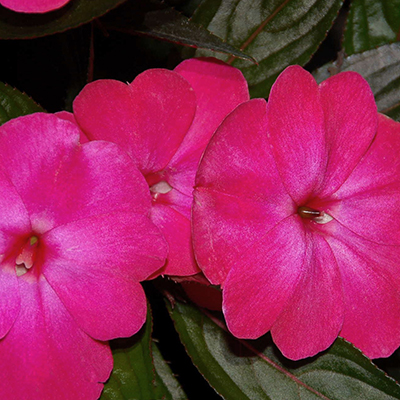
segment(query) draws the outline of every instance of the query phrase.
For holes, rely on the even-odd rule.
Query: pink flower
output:
[[[195,253],[200,266],[210,282],[223,285],[223,309],[229,329],[236,337],[255,339],[270,330],[274,341],[286,357],[296,359],[311,356],[329,347],[338,335],[346,338],[371,358],[389,356],[400,344],[400,125],[377,112],[372,92],[364,79],[356,73],[346,72],[332,77],[318,86],[311,75],[297,65],[286,69],[278,78],[272,89],[268,104],[262,99],[252,100],[238,107],[222,124],[208,146],[197,175],[193,216]]]
[[[148,218],[151,200],[145,180],[125,153],[112,143],[95,141],[79,145],[79,132],[73,124],[48,114],[35,114],[11,120],[0,128],[0,392],[3,399],[97,399],[112,369],[112,355],[105,341],[118,337],[132,335],[140,329],[146,318],[146,299],[139,281],[145,279],[164,264],[167,251],[166,244],[160,232]]]
[[[58,9],[62,7],[67,4],[71,0],[0,0],[0,5],[1,5],[14,11],[24,13],[44,13]]]
[[[161,69],[153,69],[143,72],[129,85],[113,80],[100,80],[87,85],[74,101],[74,114],[80,127],[90,139],[102,139],[114,142],[122,146],[136,163],[148,182],[153,199],[151,219],[162,230],[169,244],[169,252],[167,264],[160,273],[169,275],[186,276],[198,273],[199,269],[195,262],[192,249],[190,219],[193,187],[198,164],[203,151],[211,136],[226,115],[242,102],[247,101],[249,97],[246,82],[240,71],[221,62],[211,59],[192,59],[183,62],[172,71]]]

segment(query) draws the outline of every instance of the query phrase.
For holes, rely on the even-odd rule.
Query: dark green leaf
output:
[[[297,399],[377,400],[400,399],[400,388],[395,381],[388,377],[358,350],[349,343],[341,339],[337,339],[333,346],[327,351],[311,359],[295,362],[285,359],[271,342],[268,335],[256,341],[242,341],[235,338],[227,332],[222,323],[214,317],[205,315],[197,308],[191,305],[177,302],[174,308],[169,307],[170,313],[181,340],[194,363],[208,381],[225,399],[234,400],[256,399],[287,400]]]
[[[146,0],[139,0],[128,4],[109,17],[111,22],[107,23],[108,27],[114,29],[133,34],[139,34],[191,47],[208,49],[244,59],[254,63],[253,59],[222,40],[200,25],[193,22],[176,10],[158,2],[150,2]]]
[[[152,351],[154,364],[156,375],[156,399],[177,400],[184,400],[187,398],[175,377],[174,377],[170,368],[166,361],[163,358],[156,344],[154,342],[152,346]]]
[[[325,37],[335,18],[342,4],[342,0],[218,0],[204,0],[193,16],[193,21],[200,23],[228,43],[256,59],[259,65],[255,65],[246,61],[219,56],[208,51],[197,50],[196,55],[213,55],[224,60],[241,69],[249,83],[251,95],[255,97],[266,97],[273,83],[280,72],[290,64],[296,64],[305,65]]]
[[[37,112],[44,112],[44,110],[29,97],[25,94],[10,86],[0,82],[0,125],[6,122],[11,119],[24,115],[26,115]]]
[[[180,400],[185,398],[183,392],[179,387],[178,383],[175,379],[159,353],[151,338],[152,328],[152,320],[149,306],[149,310],[146,323],[139,333],[128,339],[119,339],[111,342],[111,346],[114,359],[114,367],[110,378],[106,383],[100,400],[136,400],[163,399]],[[152,351],[155,351],[154,356],[154,366]]]
[[[39,37],[67,30],[81,25],[103,15],[127,0],[98,0],[94,1],[82,0],[72,0],[67,5],[58,10],[44,14],[30,14],[16,13],[0,6],[0,39],[19,39]]]
[[[375,96],[378,110],[392,118],[400,121],[400,43],[394,43],[392,44],[383,46],[379,48],[345,58],[343,61],[328,64],[318,70],[315,75],[318,82],[328,78],[332,73],[336,73],[342,71],[355,71],[359,73],[368,81]]]
[[[382,45],[394,42],[400,39],[399,35],[400,25],[400,0],[353,0],[351,6],[347,21],[346,29],[343,43],[346,54],[350,55],[372,49]]]

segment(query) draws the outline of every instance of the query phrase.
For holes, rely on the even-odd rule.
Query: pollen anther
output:
[[[300,217],[307,219],[314,219],[321,216],[321,211],[305,206],[300,206],[302,207],[298,207],[297,212],[298,213]]]

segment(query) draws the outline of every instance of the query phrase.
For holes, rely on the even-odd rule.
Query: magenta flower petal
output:
[[[167,251],[166,243],[158,229],[146,216],[138,214],[125,212],[111,212],[84,218],[55,228],[43,234],[42,239],[49,249],[45,255],[52,260],[62,260],[74,263],[81,261],[82,267],[74,266],[78,274],[81,267],[84,272],[89,264],[92,270],[100,269],[104,272],[108,272],[112,274],[119,274],[129,279],[138,281],[145,280],[165,258]],[[47,258],[42,268],[45,275],[51,281],[50,276],[57,268],[49,268]],[[142,232],[147,232],[144,236]]]
[[[46,117],[46,127],[40,126],[42,119],[41,113],[31,116],[28,127],[23,119],[13,120],[4,127],[0,140],[0,145],[5,168],[30,214],[34,231],[42,232],[59,225],[98,213],[100,209],[102,213],[114,211],[116,202],[120,210],[130,210],[138,212],[148,212],[150,205],[150,198],[146,184],[142,176],[125,153],[120,151],[116,145],[104,142],[90,142],[78,149],[79,131],[74,125],[53,116]],[[114,175],[113,168],[123,168],[125,173]],[[39,184],[41,191],[36,190]],[[52,133],[59,131],[59,135]],[[134,201],[131,200],[134,192]],[[136,184],[141,180],[141,185]]]
[[[334,195],[333,198],[345,199],[362,192],[379,189],[391,185],[396,184],[399,180],[400,161],[398,156],[400,149],[399,137],[400,135],[400,124],[381,114],[378,114],[378,127],[376,136],[366,154],[344,183]]]
[[[106,340],[122,336],[130,336],[139,330],[146,318],[146,303],[143,291],[137,281],[144,280],[162,264],[167,252],[164,240],[157,229],[146,217],[131,213],[109,213],[111,214],[86,218],[54,229],[42,236],[45,245],[49,250],[43,265],[43,273],[79,326],[91,336],[99,340]],[[87,292],[91,294],[85,301],[81,301]],[[147,232],[146,237],[141,232]],[[118,312],[114,311],[118,306]]]
[[[285,356],[291,359],[296,360],[314,355],[330,346],[338,335],[342,327],[344,316],[344,308],[341,276],[333,253],[329,246],[323,237],[307,233],[306,238],[307,246],[301,279],[297,286],[294,294],[283,311],[278,317],[276,323],[272,326],[271,333],[274,341]],[[312,340],[305,340],[305,338],[312,338]]]
[[[321,83],[320,88],[321,101],[325,116],[326,144],[329,157],[322,192],[318,195],[322,197],[331,194],[343,183],[368,149],[375,135],[377,127],[377,110],[372,92],[368,84],[358,73],[346,72],[334,76]]]
[[[6,261],[8,260],[4,260],[4,254],[10,250],[10,246],[19,245],[15,236],[22,235],[27,235],[31,230],[31,225],[28,213],[15,188],[2,170],[0,165],[0,185],[1,189],[0,196],[0,208],[1,212],[0,217],[0,262]],[[10,241],[9,237],[15,238],[15,241]]]
[[[182,143],[167,168],[170,172],[170,182],[173,187],[191,196],[198,164],[201,156],[212,135],[225,117],[238,105],[249,100],[249,95],[246,81],[243,75],[239,70],[213,58],[186,59],[174,69],[189,82],[196,94],[197,106],[195,118]]]
[[[13,324],[19,312],[20,304],[20,296],[17,278],[15,274],[15,262],[4,256],[17,249],[21,246],[20,236],[28,235],[31,230],[31,226],[28,214],[15,188],[0,168],[0,208],[1,212],[0,217],[0,339],[5,336]]]
[[[86,135],[80,128],[75,118],[74,114],[66,111],[56,112],[55,114],[57,117],[68,121],[72,123],[78,128],[80,133],[80,137],[79,142],[82,144],[88,142],[89,140]]]
[[[17,12],[28,13],[44,13],[60,8],[69,2],[71,0],[0,0],[0,4],[5,7]]]
[[[244,250],[260,237],[264,235],[278,223],[295,211],[295,207],[283,186],[268,144],[265,140],[266,112],[265,100],[252,100],[237,107],[235,111],[229,115],[217,131],[198,170],[196,185],[201,187],[194,193],[193,214],[193,234],[196,257],[208,279],[214,284],[222,284],[230,268],[236,264],[236,260]],[[269,189],[274,192],[272,196],[265,195]],[[229,141],[229,146],[220,145]],[[246,243],[242,243],[245,236],[247,238]],[[230,134],[234,131],[235,135]]]
[[[191,237],[191,230],[190,219],[185,217],[171,207],[160,205],[152,207],[151,216],[152,221],[158,226],[169,244],[168,262],[161,272],[162,275],[167,268],[168,275],[180,276],[185,275],[194,275],[200,271],[194,260]]]
[[[20,278],[19,283],[22,301],[20,313],[14,325],[4,339],[0,341],[0,391],[4,399],[29,399],[36,400],[53,399],[68,400],[72,398],[97,399],[100,395],[103,385],[99,383],[107,380],[111,372],[112,366],[112,357],[111,352],[107,344],[95,341],[81,331],[74,320],[65,309],[62,303],[46,281],[42,279],[36,284]]]
[[[229,330],[237,337],[242,338],[254,339],[269,331],[293,295],[295,289],[304,270],[304,256],[306,244],[301,222],[296,217],[290,217],[276,226],[272,231],[262,237],[237,260],[237,267],[233,267],[226,280],[223,292],[223,309]]]
[[[195,190],[194,196],[193,219],[192,218],[195,256],[204,274],[213,285],[224,285],[225,280],[231,268],[237,264],[237,259],[261,237],[262,237],[282,219],[280,213],[273,213],[273,207],[267,208],[262,202],[230,195],[203,188]],[[242,241],[245,236],[246,242]]]
[[[20,296],[17,278],[15,274],[15,265],[10,263],[0,262],[0,340],[7,334],[17,318],[20,308]]]
[[[80,126],[90,139],[101,139],[111,141],[122,146],[135,161],[138,167],[144,175],[150,172],[159,171],[165,167],[181,143],[192,122],[195,113],[196,101],[195,95],[192,89],[185,79],[175,72],[161,69],[155,69],[143,72],[129,85],[113,80],[102,80],[96,81],[86,86],[77,97],[74,102],[74,114]]]
[[[44,114],[39,113],[23,118],[17,118],[2,126],[2,133],[0,137],[0,143],[2,167],[12,183],[15,187],[19,195],[23,195],[42,179],[44,170],[49,171],[54,170],[53,176],[59,168],[64,159],[72,158],[77,149],[79,137],[79,132],[75,126],[52,115],[43,118]]]
[[[298,66],[290,66],[277,79],[271,90],[267,111],[267,130],[277,166],[285,186],[295,202],[299,205],[307,200],[308,196],[315,191],[322,181],[326,165],[326,152],[325,143],[324,116],[319,97],[318,85],[310,74]]]
[[[339,224],[337,224],[335,235],[328,238],[329,243],[336,257],[342,277],[345,306],[345,315],[343,327],[339,335],[352,342],[370,358],[386,357],[392,354],[400,345],[400,296],[399,292],[400,278],[398,272],[398,262],[400,255],[399,246],[381,246],[358,236]]]
[[[341,199],[340,203],[336,200],[336,205],[332,207],[332,216],[351,230],[365,238],[384,244],[400,244],[400,225],[393,222],[400,219],[400,161],[399,157],[400,151],[400,124],[380,114],[377,135],[367,153],[346,181],[334,195],[334,199]]]

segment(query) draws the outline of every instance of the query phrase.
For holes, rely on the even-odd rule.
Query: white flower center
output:
[[[150,191],[154,193],[166,194],[172,190],[172,187],[165,181],[161,181],[155,184],[150,187]]]

